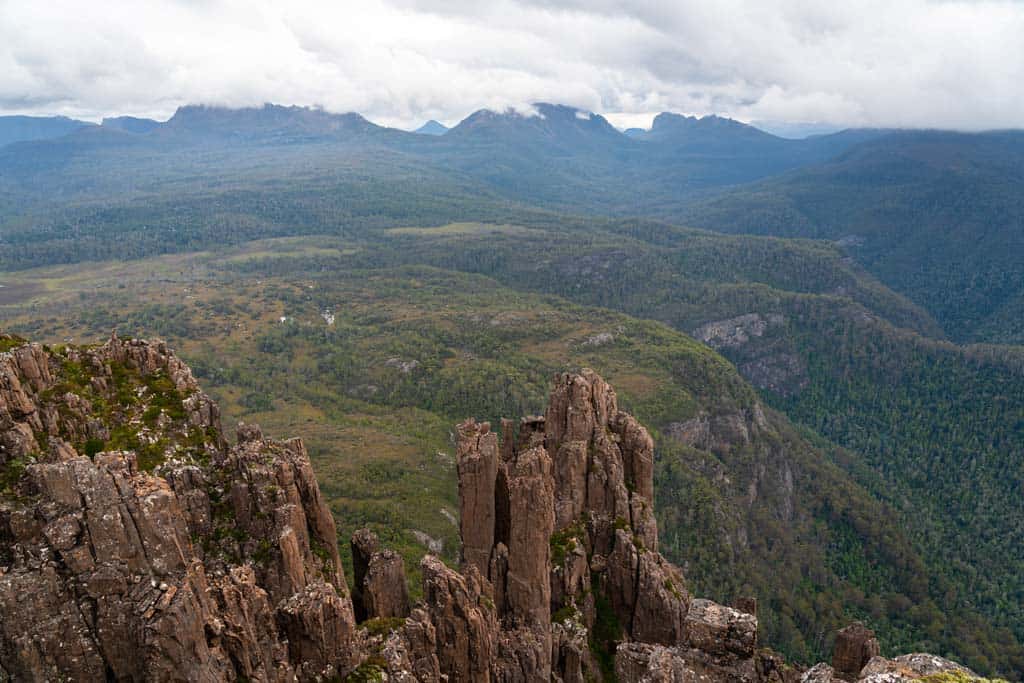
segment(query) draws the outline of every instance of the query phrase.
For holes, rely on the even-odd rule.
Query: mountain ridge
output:
[[[62,116],[45,117],[41,116],[22,116],[0,116],[0,147],[19,142],[27,142],[60,137],[79,129],[96,125],[85,121],[81,121]]]

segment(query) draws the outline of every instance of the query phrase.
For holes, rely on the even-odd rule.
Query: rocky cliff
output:
[[[237,444],[229,447],[222,435],[217,407],[198,387],[189,369],[162,344],[114,339],[99,347],[55,349],[3,339],[9,350],[0,355],[0,458],[4,487],[0,505],[0,674],[16,680],[292,680],[348,671],[357,661],[355,621],[339,559],[333,519],[322,500],[302,441],[265,440],[257,427],[239,427]]]
[[[322,499],[302,441],[267,440],[256,426],[239,425],[234,446],[222,434],[217,406],[200,390],[188,368],[162,343],[113,338],[95,347],[49,348],[0,335],[0,680],[253,681],[334,680],[461,681],[768,681],[909,680],[940,671],[965,671],[950,662],[922,655],[886,660],[868,628],[853,626],[838,636],[835,662],[800,672],[757,644],[756,601],[743,599],[734,608],[689,596],[682,572],[660,556],[653,512],[653,442],[644,427],[618,407],[614,390],[590,370],[557,378],[546,414],[502,423],[500,435],[471,419],[459,425],[457,446],[463,563],[458,571],[429,555],[422,560],[423,599],[411,606],[401,559],[366,531],[352,538],[354,581],[350,595],[339,559],[334,521]]]

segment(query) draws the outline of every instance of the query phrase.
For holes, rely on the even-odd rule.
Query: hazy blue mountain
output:
[[[508,144],[551,145],[563,150],[570,149],[605,147],[626,142],[625,136],[607,121],[603,116],[567,106],[544,103],[536,103],[532,112],[509,111],[499,112],[485,109],[476,111],[450,130],[450,140],[493,140]]]
[[[435,120],[429,120],[413,132],[425,135],[431,135],[438,136],[443,135],[448,132],[449,128],[446,126]]]
[[[138,134],[145,134],[157,129],[161,124],[161,122],[151,119],[127,116],[103,118],[101,125],[105,127]]]
[[[663,112],[655,117],[650,130],[637,138],[644,140],[670,144],[697,150],[716,150],[743,145],[749,146],[781,148],[787,146],[787,141],[744,123],[728,118],[711,115],[702,117],[688,116],[667,112]]]
[[[313,108],[267,104],[259,108],[233,109],[203,106],[185,106],[178,109],[172,118],[160,127],[160,132],[169,135],[184,135],[229,140],[234,143],[257,142],[297,142],[347,138],[366,133],[374,133],[385,130],[356,113],[336,114]]]
[[[875,129],[850,129],[827,135],[818,135],[798,140],[788,139],[771,134],[751,125],[727,118],[711,115],[700,118],[665,112],[656,117],[650,130],[633,136],[642,142],[658,144],[656,153],[676,158],[723,159],[743,160],[745,166],[734,169],[739,175],[773,174],[787,169],[828,160],[857,144],[884,135],[890,131]]]
[[[767,120],[763,121],[757,120],[750,123],[754,127],[774,135],[784,138],[797,140],[820,135],[828,135],[842,131],[846,127],[823,122],[800,122]]]
[[[617,130],[602,116],[565,106],[537,103],[529,113],[478,110],[442,136],[415,134],[377,126],[356,113],[336,114],[317,109],[271,105],[242,109],[195,106],[182,107],[165,123],[129,119],[109,120],[102,135],[72,135],[51,145],[0,156],[0,196],[6,171],[34,172],[31,190],[46,196],[46,185],[66,186],[67,174],[75,174],[74,186],[87,194],[90,185],[130,171],[131,178],[216,174],[240,164],[250,170],[285,165],[292,154],[300,155],[308,173],[329,173],[338,160],[330,145],[344,143],[349,160],[356,151],[374,158],[374,170],[388,175],[390,163],[425,165],[444,175],[453,173],[488,186],[510,199],[562,210],[672,217],[691,196],[718,187],[752,181],[836,155],[869,134],[842,133],[806,141],[788,141],[721,117],[692,118],[662,113],[651,130],[632,138]],[[183,147],[202,143],[207,151],[203,156],[181,156]],[[267,156],[266,146],[288,146]],[[15,193],[13,201],[23,201],[25,193]],[[23,185],[23,178],[9,177],[12,182]],[[380,153],[384,147],[399,157]]]
[[[61,116],[47,117],[17,116],[0,116],[0,147],[16,142],[38,140],[60,137],[83,127],[96,125],[91,123]]]

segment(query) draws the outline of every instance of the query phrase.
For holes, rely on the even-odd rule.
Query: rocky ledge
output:
[[[947,671],[967,681],[973,674],[951,662],[923,654],[884,660],[872,633],[858,624],[839,633],[834,663],[800,671],[757,643],[756,601],[742,598],[732,607],[690,597],[681,571],[660,556],[653,510],[653,442],[644,427],[618,407],[614,390],[592,371],[558,377],[545,415],[501,422],[501,437],[487,424],[469,420],[459,425],[457,454],[463,562],[457,571],[431,555],[422,559],[423,599],[410,605],[402,561],[365,530],[352,539],[354,582],[350,595],[339,559],[334,521],[322,499],[302,441],[267,440],[256,426],[240,425],[234,446],[223,437],[217,406],[200,390],[190,371],[163,343],[113,338],[99,347],[49,348],[0,334],[0,680],[239,681],[348,680],[440,681],[840,681],[907,681]]]

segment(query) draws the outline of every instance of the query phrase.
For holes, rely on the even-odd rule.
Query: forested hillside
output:
[[[955,340],[1024,343],[1020,313],[1024,291],[1024,210],[1024,133],[1010,132],[972,135],[937,132],[902,132],[855,147],[830,162],[727,192],[683,211],[679,217],[689,223],[721,231],[819,238],[839,241],[847,252],[892,287],[931,311],[950,336]]]

